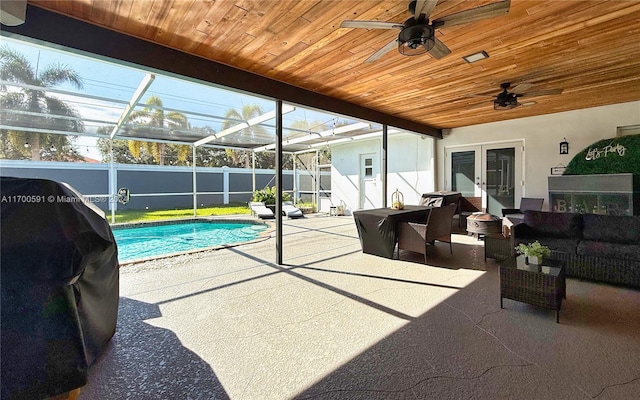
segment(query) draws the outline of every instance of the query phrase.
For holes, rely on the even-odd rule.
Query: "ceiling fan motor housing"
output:
[[[416,19],[410,18],[404,23],[404,27],[398,35],[398,50],[403,55],[409,56],[423,54],[427,52],[433,48],[435,44],[434,37],[434,31],[433,27],[429,25],[428,20],[421,18]]]
[[[517,94],[509,93],[505,92],[499,94],[494,102],[494,109],[497,110],[512,109],[518,106],[519,104],[517,100]]]

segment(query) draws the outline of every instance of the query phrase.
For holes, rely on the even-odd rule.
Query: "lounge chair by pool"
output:
[[[302,211],[293,204],[293,202],[288,201],[282,203],[282,211],[283,215],[285,215],[289,218],[299,218],[303,217],[303,215]]]
[[[249,202],[248,204],[252,212],[252,214],[259,218],[264,219],[274,218],[275,217],[273,212],[268,208],[267,208],[263,202]]]

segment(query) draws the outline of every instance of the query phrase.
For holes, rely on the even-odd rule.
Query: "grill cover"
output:
[[[0,183],[1,208],[0,219],[1,307],[1,363],[2,399],[42,398],[68,391],[86,384],[88,367],[104,348],[115,333],[119,293],[119,276],[116,244],[109,225],[102,211],[86,201],[68,185],[48,180],[2,177]]]

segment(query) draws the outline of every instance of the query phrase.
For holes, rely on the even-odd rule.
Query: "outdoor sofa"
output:
[[[550,258],[566,261],[566,276],[622,285],[640,289],[640,216],[622,216],[591,214],[560,213],[526,210],[523,223],[513,226],[510,238],[510,247],[513,255],[516,247],[520,243],[529,243],[537,240],[542,244],[548,246],[552,251]]]

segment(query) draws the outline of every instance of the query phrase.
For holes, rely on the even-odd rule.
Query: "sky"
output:
[[[85,121],[86,132],[94,132],[101,125],[115,125],[122,114],[126,102],[130,101],[134,93],[145,75],[146,71],[88,57],[15,40],[0,35],[0,45],[6,45],[27,57],[34,69],[39,70],[51,65],[62,64],[74,70],[83,78],[83,88],[79,90],[69,84],[60,85],[55,88],[91,96],[95,98],[83,98],[57,93],[52,95],[74,106],[82,117],[94,121]],[[179,110],[188,117],[189,123],[195,127],[209,126],[216,131],[221,131],[221,120],[193,114],[197,113],[209,115],[222,116],[230,109],[241,110],[244,105],[260,105],[265,113],[275,108],[275,101],[204,84],[200,84],[163,75],[156,74],[154,80],[141,100],[143,104],[149,96],[156,95],[162,99],[164,107]],[[329,125],[336,123],[356,121],[331,114],[303,108],[296,106],[296,110],[283,116],[283,123],[285,127],[295,121],[305,120],[312,125],[319,122]],[[95,144],[96,138],[80,137],[74,142],[81,155],[100,160],[101,156]],[[266,122],[272,126],[275,122],[271,120]]]

